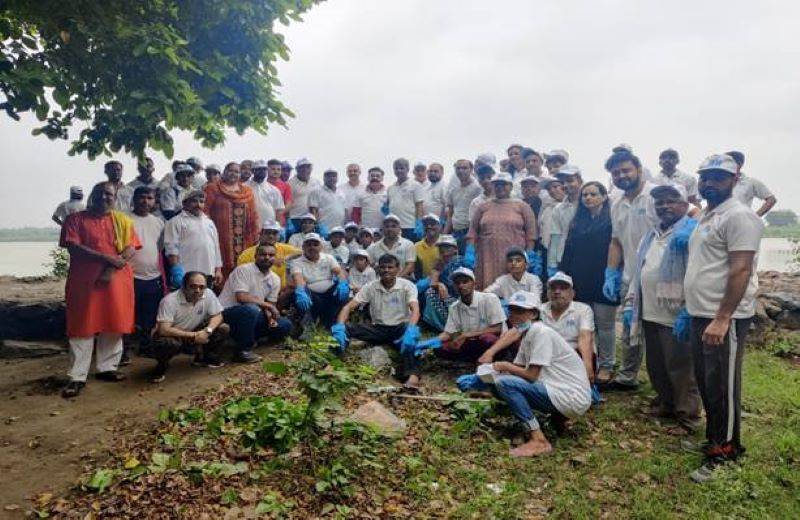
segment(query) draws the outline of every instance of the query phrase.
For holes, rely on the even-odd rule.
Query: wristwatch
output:
[[[212,327],[207,327],[205,330],[206,333],[210,335],[213,333],[214,329],[210,328]]]

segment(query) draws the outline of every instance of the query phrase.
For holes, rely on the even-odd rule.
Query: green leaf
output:
[[[289,369],[287,363],[277,362],[265,362],[262,366],[264,370],[268,373],[276,375],[285,375]]]
[[[92,476],[86,484],[87,488],[94,490],[99,493],[102,493],[106,488],[112,484],[116,472],[114,470],[106,469],[98,469]]]

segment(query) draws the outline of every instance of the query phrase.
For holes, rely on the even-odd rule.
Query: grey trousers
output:
[[[621,339],[621,363],[614,379],[619,384],[635,386],[639,384],[638,375],[644,356],[644,346],[641,342],[637,345],[631,345],[630,340],[630,330],[624,327]],[[623,295],[627,294],[629,284],[623,283],[620,294]]]
[[[598,303],[590,303],[593,312],[596,332],[597,362],[599,369],[604,369],[609,371],[613,371],[616,360],[616,318],[617,306]]]
[[[679,424],[688,430],[695,431],[699,426],[701,407],[701,400],[695,378],[691,344],[678,341],[672,334],[672,328],[654,322],[642,321],[646,351],[646,367],[651,384],[655,390],[662,410],[674,415]]]

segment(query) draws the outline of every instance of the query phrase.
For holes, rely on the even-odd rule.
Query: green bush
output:
[[[230,401],[221,407],[210,422],[208,428],[210,433],[217,435],[225,434],[237,436],[242,445],[248,448],[256,448],[271,447],[280,453],[287,452],[301,440],[304,429],[307,406],[303,404],[294,404],[280,397],[250,396]]]
[[[70,257],[67,249],[56,246],[49,252],[49,256],[52,261],[46,264],[46,265],[50,270],[51,275],[60,278],[66,278],[68,273]]]

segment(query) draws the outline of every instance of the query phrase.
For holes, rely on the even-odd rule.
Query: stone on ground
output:
[[[361,363],[368,365],[376,369],[381,369],[385,367],[391,366],[391,359],[385,349],[379,346],[376,346],[371,348],[365,349],[358,352],[357,355]]]
[[[406,422],[395,415],[389,410],[377,401],[371,400],[361,406],[354,412],[350,418],[355,421],[372,427],[382,434],[391,437],[398,437],[403,436],[407,428]]]

